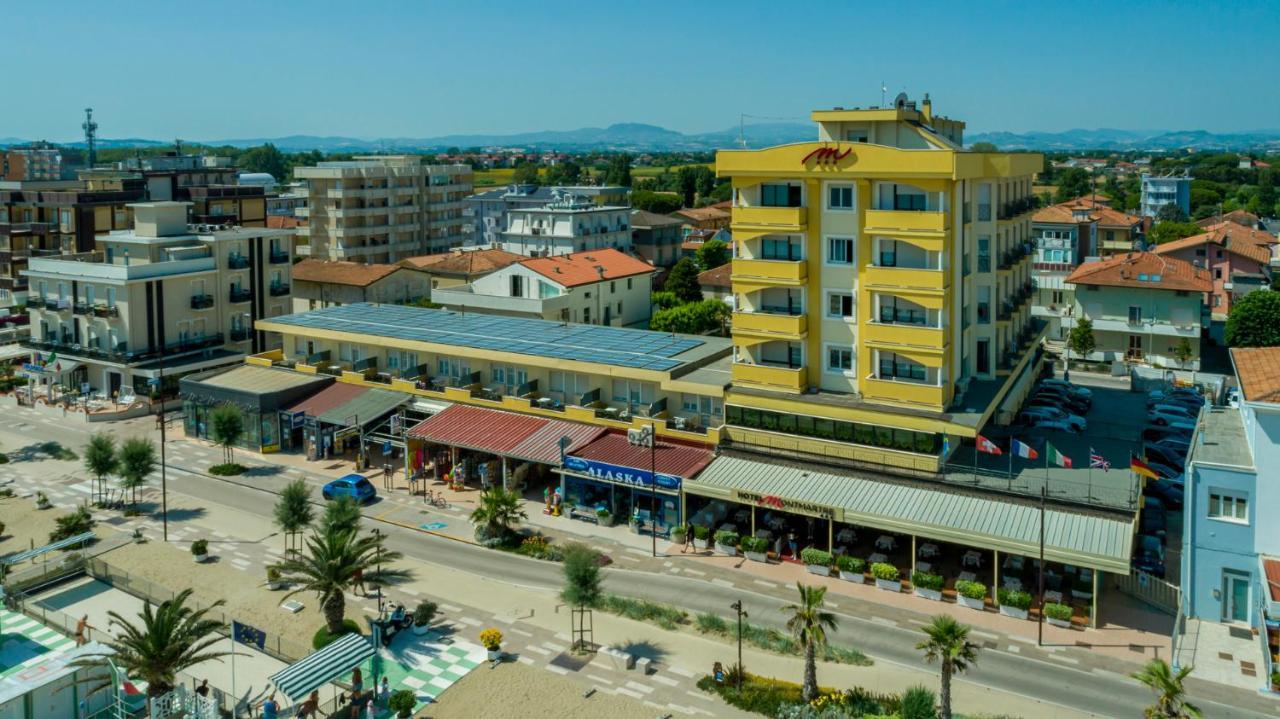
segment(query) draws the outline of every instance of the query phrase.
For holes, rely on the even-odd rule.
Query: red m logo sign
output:
[[[833,165],[847,157],[852,153],[852,148],[848,148],[841,152],[838,147],[823,147],[814,150],[806,155],[802,160],[802,165],[806,165],[812,160],[816,160],[817,164],[826,165]]]

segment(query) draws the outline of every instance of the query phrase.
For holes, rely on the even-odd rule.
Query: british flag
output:
[[[1091,447],[1090,450],[1090,468],[1101,468],[1105,471],[1109,471],[1111,464],[1104,457]]]

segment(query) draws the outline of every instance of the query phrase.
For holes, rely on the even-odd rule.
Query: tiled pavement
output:
[[[75,646],[74,640],[22,614],[0,608],[0,633],[4,638],[0,648],[0,678],[19,672],[25,667],[43,661],[47,653],[67,650]]]

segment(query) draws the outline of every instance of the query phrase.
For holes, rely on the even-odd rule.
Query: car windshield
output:
[[[372,490],[373,488],[367,479],[361,479],[355,483],[356,488],[362,490]]]

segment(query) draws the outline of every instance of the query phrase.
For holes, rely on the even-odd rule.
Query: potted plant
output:
[[[709,545],[709,541],[711,534],[710,528],[702,525],[694,525],[694,545],[696,549],[703,550],[708,549]]]
[[[836,557],[836,565],[839,573],[839,577],[843,580],[861,584],[865,582],[865,560],[847,554]]]
[[[1028,611],[1032,603],[1032,598],[1030,594],[1024,591],[1001,588],[997,592],[999,610],[1002,615],[1022,619],[1028,619]]]
[[[208,542],[204,539],[199,539],[192,542],[190,549],[194,558],[197,563],[202,563],[208,560]]]
[[[38,491],[36,494],[36,503],[37,509],[42,510],[49,509],[52,505],[47,495],[42,491]]]
[[[832,555],[828,552],[812,547],[807,547],[801,551],[801,559],[808,572],[814,574],[822,576],[830,576],[832,561]]]
[[[670,541],[674,544],[681,545],[685,543],[686,537],[686,528],[682,525],[674,526],[670,531]]]
[[[1054,626],[1070,629],[1072,626],[1071,620],[1073,615],[1073,610],[1069,605],[1051,602],[1044,605],[1045,616],[1048,623]]]
[[[596,509],[596,516],[598,525],[602,527],[612,527],[614,523],[611,512],[606,508],[601,507]]]
[[[759,562],[767,562],[768,556],[768,548],[769,544],[768,540],[762,537],[747,536],[740,539],[740,545],[745,555],[749,560]]]
[[[902,588],[899,569],[891,564],[882,562],[871,563],[870,571],[875,580],[876,586],[881,589],[888,591],[901,592]]]
[[[394,712],[397,719],[408,719],[412,715],[417,703],[415,692],[405,689],[401,689],[393,692],[390,697],[387,708]]]
[[[920,571],[916,571],[911,574],[911,579],[914,595],[935,601],[942,601],[941,591],[945,585],[945,578],[939,574]]]
[[[283,583],[281,580],[281,572],[276,566],[270,566],[266,568],[267,579],[268,585],[271,590],[278,590],[283,588]]]
[[[132,532],[132,540],[136,543],[142,543],[146,540],[140,527],[135,527]],[[1,529],[0,533],[2,533]]]
[[[479,635],[480,642],[486,649],[488,653],[488,659],[491,661],[496,661],[501,658],[501,643],[503,639],[503,635],[499,629],[490,627],[481,631]]]
[[[630,531],[634,534],[641,534],[642,522],[638,513],[633,513],[629,518],[628,522]]]
[[[718,551],[729,556],[737,556],[737,546],[740,540],[740,535],[736,532],[725,530],[720,530],[715,533],[714,538],[716,551]]]
[[[413,634],[420,636],[429,633],[431,623],[437,613],[438,608],[436,603],[428,601],[423,601],[416,606],[413,615]]]
[[[982,582],[960,580],[955,583],[957,602],[961,605],[974,610],[984,611],[987,588]]]

